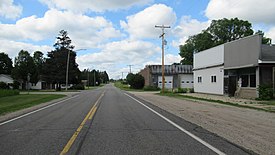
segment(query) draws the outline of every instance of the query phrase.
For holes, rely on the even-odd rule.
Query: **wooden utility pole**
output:
[[[155,25],[155,28],[161,28],[162,30],[162,34],[158,37],[162,38],[162,95],[164,92],[164,86],[165,82],[164,75],[164,51],[165,41],[164,37],[165,37],[164,29],[166,28],[170,28],[170,26],[159,25]]]

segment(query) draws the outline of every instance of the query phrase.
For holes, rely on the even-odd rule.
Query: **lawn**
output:
[[[19,95],[3,97],[0,100],[0,115],[2,115],[11,112],[26,108],[43,103],[56,99],[64,97],[66,95],[52,94],[22,94],[20,95]]]
[[[122,84],[121,81],[118,81],[114,83],[114,86],[122,90],[129,91],[143,91],[143,89],[133,89],[128,86],[130,85]]]

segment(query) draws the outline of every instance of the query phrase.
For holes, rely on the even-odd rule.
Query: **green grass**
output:
[[[14,90],[0,89],[0,98],[4,97],[9,96],[19,95],[19,91],[18,90]]]
[[[275,110],[273,109],[269,109],[271,108],[267,109],[261,108],[250,106],[242,105],[237,103],[227,102],[219,100],[208,99],[204,98],[195,97],[191,96],[183,95],[172,93],[167,93],[161,94],[163,93],[158,93],[158,95],[173,97],[181,99],[197,100],[211,102],[227,105],[239,107],[243,108],[247,108],[257,110],[269,112],[275,113]]]
[[[12,96],[2,97],[0,101],[0,115],[6,114],[7,113],[12,112],[30,107],[56,99],[64,97],[66,95],[52,94],[22,94],[24,95],[20,95]]]

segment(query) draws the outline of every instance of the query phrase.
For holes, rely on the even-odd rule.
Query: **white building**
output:
[[[194,75],[194,92],[205,93],[223,95],[236,96],[244,98],[255,98],[259,96],[257,89],[258,85],[268,85],[274,89],[275,87],[275,45],[266,45],[262,44],[262,36],[257,34],[220,45],[194,54],[194,67],[193,71]]]

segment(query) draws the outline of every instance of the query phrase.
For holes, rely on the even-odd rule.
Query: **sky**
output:
[[[36,51],[42,51],[47,58],[47,52],[51,51],[58,35],[60,30],[66,30],[70,37],[77,53],[76,60],[79,66],[80,70],[89,69],[94,69],[107,72],[110,78],[117,79],[122,78],[122,72],[125,77],[130,70],[129,64],[133,73],[137,73],[147,65],[157,64],[161,64],[161,37],[160,39],[161,29],[155,27],[155,25],[168,25],[172,27],[165,30],[165,37],[167,44],[165,47],[165,64],[169,65],[182,59],[179,55],[179,45],[183,45],[189,36],[199,33],[210,25],[211,21],[224,18],[233,18],[237,17],[243,20],[248,20],[253,26],[253,31],[262,30],[265,34],[265,36],[271,38],[274,45],[275,41],[275,0],[163,0],[0,0],[0,51],[8,54],[10,58],[14,59],[22,49],[27,51],[32,54]]]

